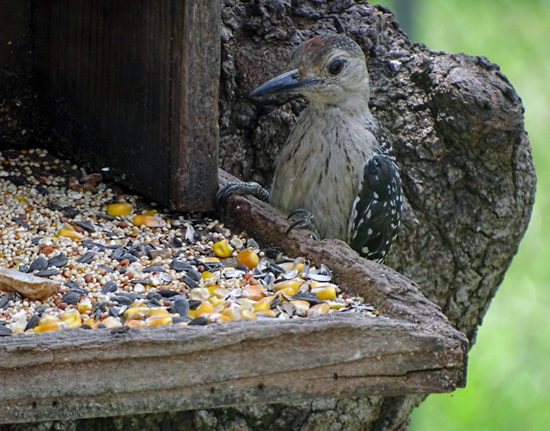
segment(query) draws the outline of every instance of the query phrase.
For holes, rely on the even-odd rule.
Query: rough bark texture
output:
[[[527,227],[534,201],[535,175],[527,134],[524,130],[521,100],[499,68],[484,58],[430,51],[425,46],[412,43],[399,28],[388,11],[362,2],[339,0],[327,2],[309,1],[250,1],[226,0],[223,8],[222,71],[220,114],[221,137],[220,162],[224,169],[244,179],[270,186],[277,155],[304,104],[303,99],[281,100],[278,106],[261,106],[245,96],[259,84],[284,71],[295,45],[315,33],[330,32],[346,33],[359,43],[367,55],[372,89],[371,110],[395,138],[394,147],[404,186],[406,201],[399,237],[385,263],[418,283],[423,293],[440,307],[455,327],[465,333],[473,345],[477,329],[515,253]],[[350,400],[327,400],[327,411],[317,412],[311,403],[269,407],[301,420],[295,429],[397,429],[406,427],[411,410],[422,400],[422,396],[372,397]],[[266,424],[248,408],[234,409],[247,424],[243,429],[278,429],[273,422]],[[209,411],[208,415],[224,418],[226,411]],[[360,416],[368,409],[370,417]]]

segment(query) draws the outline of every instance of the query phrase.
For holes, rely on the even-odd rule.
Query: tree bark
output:
[[[317,33],[346,33],[359,43],[366,53],[371,82],[371,110],[394,138],[394,148],[404,186],[405,202],[401,227],[386,264],[418,283],[425,296],[441,307],[450,322],[474,343],[477,329],[515,253],[528,225],[533,205],[536,179],[527,134],[524,129],[522,102],[498,67],[485,58],[431,51],[425,46],[411,42],[400,29],[388,10],[359,1],[340,0],[328,2],[302,1],[252,1],[226,0],[223,8],[221,93],[220,97],[221,167],[244,180],[255,180],[269,188],[277,156],[305,102],[301,99],[281,99],[277,106],[263,106],[249,99],[246,95],[260,84],[286,70],[290,54],[297,44]],[[267,412],[275,412],[296,429],[307,430],[337,429],[364,430],[404,429],[408,423],[410,413],[426,396],[399,396],[395,397],[370,397],[298,404],[245,407],[227,410],[211,410],[204,414],[217,420],[231,416],[248,424],[243,429],[283,429],[277,421],[265,420]]]

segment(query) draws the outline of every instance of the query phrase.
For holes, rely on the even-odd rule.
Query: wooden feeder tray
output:
[[[283,247],[290,254],[301,255],[314,262],[328,265],[341,287],[351,293],[362,296],[381,311],[378,317],[349,313],[283,321],[239,321],[200,327],[171,326],[139,330],[123,328],[92,330],[74,329],[48,334],[17,335],[0,339],[0,378],[3,383],[0,399],[2,407],[1,422],[9,423],[124,415],[166,411],[222,407],[256,403],[272,403],[347,396],[448,392],[464,385],[468,343],[464,335],[452,328],[436,306],[424,298],[414,283],[389,268],[360,258],[344,242],[333,240],[314,241],[303,231],[297,231],[289,238],[284,233],[288,223],[282,212],[252,198],[231,197],[225,211],[226,221],[238,228],[246,223],[247,231],[258,238]],[[222,181],[229,178],[221,171]]]

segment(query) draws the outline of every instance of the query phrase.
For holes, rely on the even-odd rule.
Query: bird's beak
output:
[[[297,68],[288,72],[282,74],[266,82],[250,93],[251,97],[273,96],[275,95],[287,93],[298,93],[307,85],[316,81],[316,78],[308,76],[301,77]]]

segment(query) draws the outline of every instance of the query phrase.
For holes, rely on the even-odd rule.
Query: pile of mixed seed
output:
[[[11,150],[0,153],[0,189],[2,200],[0,219],[0,268],[9,268],[59,283],[52,295],[40,300],[31,300],[16,292],[0,292],[0,335],[47,332],[70,328],[112,328],[124,325],[134,328],[154,327],[162,325],[202,325],[240,320],[303,318],[336,312],[358,312],[375,316],[379,312],[360,298],[343,293],[333,282],[330,270],[324,266],[316,268],[303,258],[290,258],[271,250],[260,251],[257,242],[243,233],[233,234],[217,220],[156,211],[154,203],[145,203],[137,196],[125,194],[102,181],[102,174],[89,173],[68,161],[60,160],[41,148],[21,151]]]

